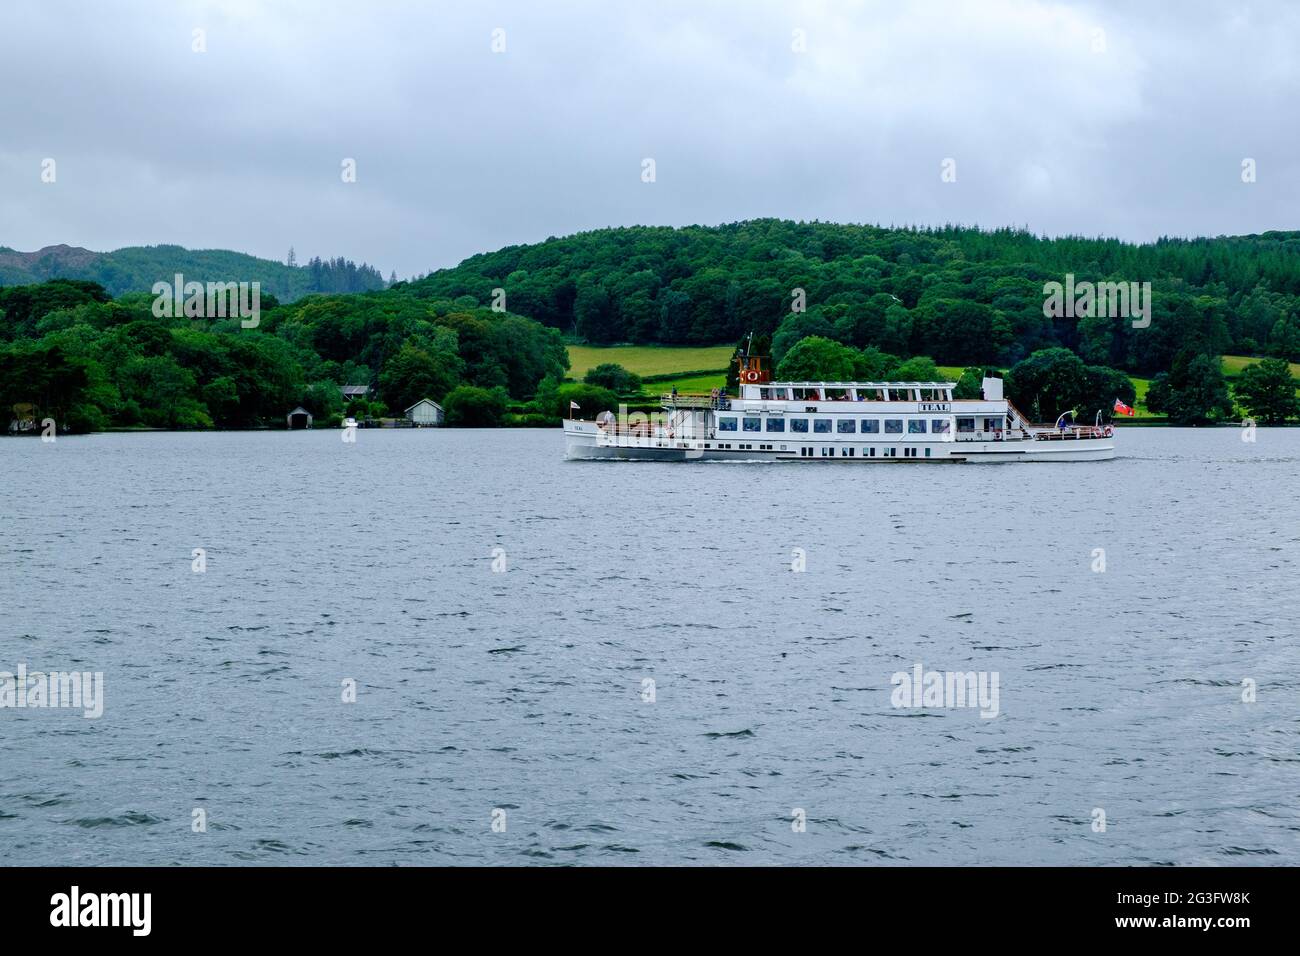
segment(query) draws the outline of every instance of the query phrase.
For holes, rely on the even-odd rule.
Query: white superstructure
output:
[[[1111,459],[1114,455],[1113,431],[1109,426],[1055,428],[1032,425],[1002,394],[1002,379],[985,378],[981,400],[953,399],[954,382],[746,382],[743,368],[739,397],[731,400],[722,395],[665,395],[661,416],[602,414],[597,421],[566,420],[566,457],[579,459],[740,460],[804,460],[869,463],[899,462],[1078,461]]]

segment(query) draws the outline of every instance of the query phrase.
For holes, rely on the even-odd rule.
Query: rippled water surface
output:
[[[978,466],[564,462],[559,431],[361,431],[351,446],[337,432],[121,435],[0,441],[0,669],[103,671],[106,703],[98,721],[64,710],[0,709],[0,863],[93,864],[802,863],[1224,864],[1300,862],[1300,655],[1296,639],[1300,430],[1261,430],[1250,445],[1234,430],[1123,429],[1115,462]],[[892,708],[891,674],[924,668],[997,673],[1000,710]],[[194,808],[207,811],[207,833],[191,832]],[[1257,702],[1242,703],[1243,678],[1257,681]],[[192,549],[206,549],[207,572],[192,572]],[[341,702],[345,679],[357,681],[356,703]],[[806,811],[806,833],[792,829],[793,810]]]

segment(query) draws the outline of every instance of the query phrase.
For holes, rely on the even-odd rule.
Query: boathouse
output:
[[[368,395],[370,391],[370,386],[366,385],[344,385],[339,387],[342,398],[346,402],[358,399],[365,399]]]
[[[304,408],[299,406],[285,416],[288,429],[292,430],[301,429],[312,429],[313,415]]]
[[[429,427],[442,425],[444,420],[444,410],[439,404],[427,398],[423,398],[405,410],[405,417],[417,427]]]

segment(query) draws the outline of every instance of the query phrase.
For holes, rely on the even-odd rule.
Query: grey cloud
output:
[[[99,4],[43,1],[8,3],[0,39],[0,83],[6,91],[0,142],[0,243],[25,250],[60,241],[99,249],[158,242],[233,248],[279,259],[292,244],[301,258],[342,254],[405,275],[451,264],[478,251],[606,225],[714,223],[762,215],[882,223],[1021,225],[1049,234],[1103,234],[1138,240],[1295,227],[1299,152],[1293,114],[1299,80],[1300,11],[1288,3],[1075,4],[1014,0],[973,3],[524,3],[480,4],[256,2]],[[340,182],[342,158],[357,159],[358,183]],[[40,161],[58,161],[58,183],[40,183]],[[1258,161],[1258,183],[1240,182],[1242,158]],[[641,158],[657,160],[657,183],[640,182]],[[191,53],[191,30],[206,28],[208,53]],[[940,182],[940,162],[956,159],[957,183]],[[506,29],[506,53],[489,49],[495,27]],[[790,49],[796,28],[806,35],[807,53]]]

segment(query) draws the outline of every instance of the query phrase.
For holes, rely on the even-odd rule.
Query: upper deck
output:
[[[951,402],[958,382],[946,381],[773,381],[751,386],[747,381],[740,386],[740,397],[749,401],[770,402]]]
[[[742,383],[740,387],[740,399],[752,401],[881,402],[927,402],[944,403],[951,402],[956,383],[944,381],[918,382],[853,382],[775,382],[754,384]]]

